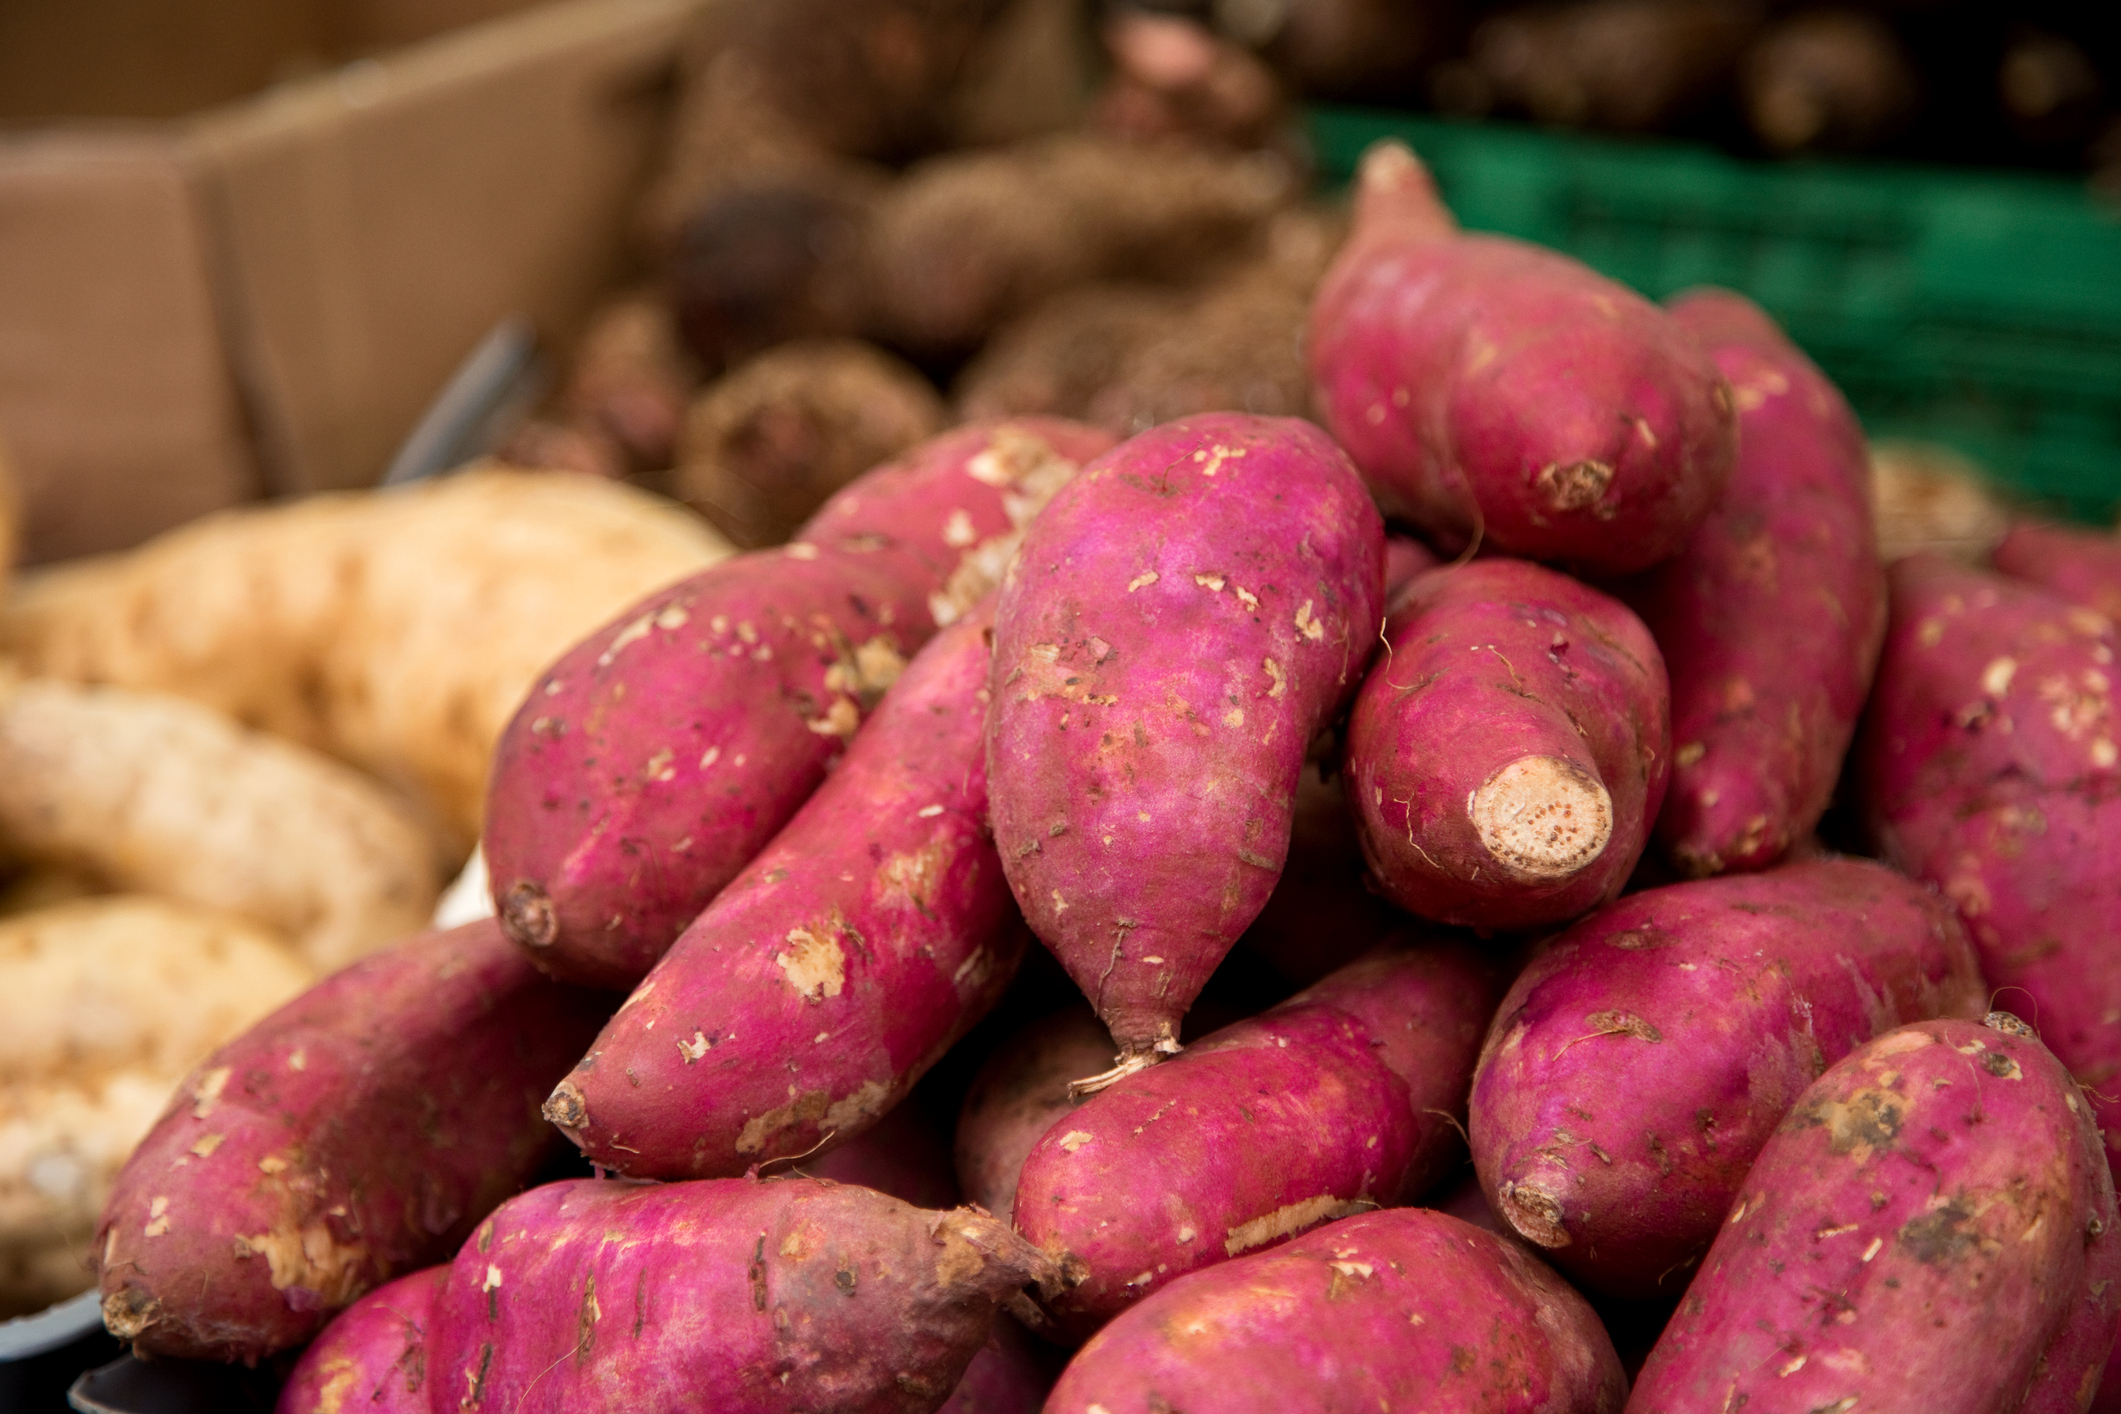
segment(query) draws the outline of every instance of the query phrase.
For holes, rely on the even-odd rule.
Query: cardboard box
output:
[[[370,484],[456,364],[502,316],[525,312],[557,342],[623,265],[626,212],[658,139],[677,42],[700,0],[577,0],[525,9],[515,0],[10,0],[0,13],[0,261],[0,432],[25,487],[27,559],[36,561],[123,547],[205,511],[247,498]],[[202,111],[193,109],[301,69],[311,73]],[[418,41],[318,71],[321,62],[407,40]],[[436,25],[482,21],[424,40]]]

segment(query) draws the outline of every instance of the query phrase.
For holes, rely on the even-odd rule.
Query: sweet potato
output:
[[[423,927],[439,894],[432,843],[403,803],[372,780],[313,751],[243,728],[205,707],[169,696],[32,680],[0,684],[0,850],[16,858],[81,870],[119,889],[159,895],[246,917],[293,941],[314,970],[332,970]]]
[[[1488,1033],[1470,1108],[1470,1135],[1481,1180],[1501,1215],[1582,1285],[1628,1299],[1676,1294],[1711,1242],[1751,1163],[1795,1097],[1826,1067],[1871,1037],[1900,1024],[1940,1017],[1979,1018],[1989,1000],[1970,943],[1950,905],[1920,884],[1869,861],[1831,858],[1789,863],[1763,874],[1672,885],[1632,894],[1575,925],[1532,961],[1516,981]]]
[[[308,985],[313,974],[285,940],[241,918],[141,895],[60,902],[0,920],[0,1159],[0,1317],[33,1311],[92,1287],[90,1241],[113,1180],[185,1074],[216,1047]]]
[[[1880,440],[1871,445],[1871,485],[1880,556],[1887,563],[1919,551],[1931,551],[1970,564],[1984,564],[2008,531],[2014,515],[2013,497],[1978,465],[1941,444],[1904,440]]]
[[[1063,1328],[1079,1338],[1179,1276],[1285,1240],[1333,1217],[1406,1201],[1433,1185],[1462,1154],[1457,1125],[1485,1019],[1499,990],[1493,969],[1470,946],[1415,936],[1379,948],[1278,1007],[1200,1038],[1171,1062],[1122,1078],[1047,1130],[1023,1163],[1015,1204],[1016,1228],[1061,1265],[1064,1286],[1047,1304]]]
[[[1078,1104],[1069,1084],[1109,1063],[1110,1037],[1087,1004],[1075,1004],[1046,1016],[1005,1041],[982,1066],[963,1100],[954,1136],[954,1165],[965,1198],[1006,1220],[1011,1219],[1022,1164],[1040,1138]]]
[[[953,388],[959,412],[968,419],[1028,414],[1087,417],[1092,399],[1116,379],[1130,349],[1144,342],[1188,307],[1191,298],[1181,290],[1143,281],[1095,281],[1065,288],[1002,325],[962,370]]]
[[[1386,540],[1386,564],[1385,579],[1387,604],[1391,602],[1401,587],[1418,575],[1443,563],[1440,557],[1424,543],[1409,536],[1388,533]]]
[[[1629,1408],[1647,1414],[1708,1409],[1921,1410],[1927,1414],[2081,1408],[2099,1377],[2121,1308],[2121,1238],[2117,1238],[2112,1179],[2079,1087],[2025,1026],[1998,1013],[1989,1023],[1939,1019],[1890,1031],[1842,1059],[1808,1088],[1762,1150],[1699,1273],[1644,1368]],[[2086,1301],[2104,1332],[2070,1331]]]
[[[2121,1074],[2121,960],[2110,945],[2110,919],[2121,902],[2121,809],[2111,674],[2121,636],[2104,616],[2028,585],[1918,554],[1891,568],[1892,619],[1871,705],[1853,760],[1865,825],[1884,859],[1940,887],[1965,916],[1990,986],[2035,1022],[2043,1039],[2091,1093],[2113,1154],[2121,1154],[2121,1106],[2102,1098]]]
[[[1260,220],[1287,205],[1300,193],[1292,169],[1266,155],[1230,156],[1180,148],[1144,148],[1079,134],[1064,134],[996,150],[952,153],[918,164],[879,201],[869,243],[873,331],[894,343],[921,350],[952,351],[974,348],[999,324],[1071,284],[1122,277],[1183,278],[1204,262],[1240,251]]]
[[[988,1334],[997,1300],[1049,1271],[1041,1257],[1002,1223],[977,1211],[925,1212],[869,1189],[809,1179],[723,1180],[651,1185],[581,1179],[545,1185],[502,1205],[463,1246],[436,1309],[428,1346],[429,1385],[467,1408],[524,1414],[588,1409],[709,1409],[734,1414],[774,1414],[789,1409],[922,1412],[938,1408]]]
[[[859,479],[827,503],[796,543],[735,558],[640,602],[572,648],[531,690],[497,749],[484,847],[504,927],[556,976],[595,985],[630,988],[808,797],[912,650],[991,587],[1021,525],[1075,469],[1076,458],[1109,444],[1102,434],[1051,421],[958,428]]]
[[[0,615],[0,649],[34,675],[168,693],[205,703],[238,720],[323,751],[409,791],[465,851],[477,833],[495,741],[539,671],[570,643],[638,597],[728,554],[728,546],[688,511],[629,487],[573,475],[482,469],[407,488],[311,497],[291,504],[227,511],[174,531],[134,551],[55,567],[25,578]]]
[[[1544,124],[1639,132],[1663,130],[1692,116],[1727,83],[1736,60],[1759,23],[1757,9],[1745,0],[1580,0],[1570,3],[1512,6],[1480,24],[1471,38],[1472,59],[1502,107],[1524,112]]]
[[[483,1215],[534,1173],[558,1137],[537,1113],[538,1102],[594,1032],[612,999],[563,987],[544,979],[489,920],[425,935],[356,963],[295,999],[199,1064],[118,1176],[96,1236],[105,1322],[112,1332],[150,1354],[253,1362],[307,1340],[338,1310],[380,1283],[447,1255]]]
[[[379,1287],[340,1312],[300,1357],[280,1393],[274,1414],[431,1414],[435,1406],[427,1385],[426,1339],[436,1299],[451,1270],[447,1264],[424,1268]]]
[[[824,786],[678,939],[553,1093],[544,1111],[595,1163],[632,1177],[733,1177],[755,1164],[811,1153],[873,1125],[999,997],[1013,975],[1027,940],[987,831],[983,732],[990,618],[978,609],[943,632],[915,659]]]
[[[2013,525],[1993,551],[1992,566],[2003,574],[2037,586],[2070,603],[2092,609],[2121,623],[2121,538],[2109,531],[2034,521],[2022,521]]]
[[[1266,902],[1286,858],[1295,788],[1309,741],[1351,695],[1373,646],[1382,584],[1382,525],[1346,458],[1310,423],[1218,413],[1164,425],[1114,448],[1063,489],[1028,532],[998,602],[988,752],[993,828],[1010,884],[1032,927],[1060,959],[1112,1032],[1127,1068],[1176,1050],[1179,1021],[1217,963]]]
[[[986,1343],[976,1353],[949,1399],[936,1414],[1039,1414],[1057,1376],[1061,1359],[1058,1351],[1033,1339],[1014,1318],[998,1313]]]
[[[1260,958],[1279,976],[1295,986],[1308,986],[1370,950],[1406,918],[1368,886],[1366,864],[1341,772],[1307,761],[1297,787],[1287,862],[1271,896],[1233,950]],[[1388,562],[1396,539],[1388,537]]]
[[[678,463],[671,477],[672,494],[696,508],[737,545],[750,548],[781,543],[829,497],[855,477],[938,432],[945,422],[940,396],[916,370],[875,347],[852,340],[802,340],[780,345],[737,367],[704,389],[687,411]]]
[[[656,471],[671,466],[685,406],[698,375],[682,351],[668,302],[651,291],[636,291],[611,299],[595,312],[573,351],[572,363],[558,401],[559,409],[577,424],[611,438],[624,453],[626,466],[638,471]]]
[[[1795,14],[1779,20],[1748,47],[1739,69],[1739,99],[1748,125],[1763,146],[1776,155],[1819,150],[1861,151],[1875,148],[1902,131],[1919,110],[1922,83],[1911,57],[1886,18],[1849,7]]]
[[[1405,1408],[1438,1414],[1620,1414],[1627,1384],[1610,1341],[1586,1301],[1517,1245],[1432,1210],[1408,1208],[1346,1217],[1286,1245],[1183,1277],[1117,1318],[1089,1342],[1062,1375],[1046,1414],[1140,1414],[1211,1409],[1220,1414],[1278,1414],[1294,1408],[1341,1414]]]
[[[1362,470],[1385,511],[1420,526],[1447,551],[1477,539],[1502,554],[1565,562],[1590,575],[1613,576],[1641,571],[1678,552],[1721,495],[1736,454],[1736,416],[1730,388],[1705,352],[1663,310],[1563,255],[1502,237],[1461,235],[1421,162],[1403,145],[1384,142],[1367,152],[1360,168],[1354,231],[1323,282],[1311,313],[1309,359],[1319,413]]]
[[[1088,113],[1088,129],[1139,144],[1180,143],[1242,151],[1269,146],[1288,125],[1288,96],[1276,75],[1256,56],[1194,17],[1141,7],[1114,6],[1100,24],[1100,37],[1113,66]]]
[[[1729,292],[1699,291],[1672,304],[1671,316],[1703,342],[1734,389],[1743,433],[1738,464],[1724,497],[1679,554],[1623,593],[1652,632],[1671,667],[1673,764],[1670,786],[1656,826],[1659,841],[1679,871],[1694,876],[1766,867],[1812,832],[1830,800],[1874,671],[1885,628],[1885,585],[1870,514],[1867,459],[1860,426],[1836,388],[1755,306]]]
[[[1670,756],[1666,675],[1661,654],[1642,623],[1620,602],[1563,575],[1523,561],[1483,560],[1423,574],[1402,589],[1383,631],[1387,647],[1358,694],[1347,728],[1344,768],[1366,856],[1385,897],[1419,916],[1486,929],[1519,929],[1566,921],[1617,895],[1641,854],[1666,790]]]

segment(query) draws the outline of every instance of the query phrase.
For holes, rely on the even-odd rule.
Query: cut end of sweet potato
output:
[[[113,1336],[122,1341],[133,1342],[159,1322],[161,1311],[160,1303],[147,1292],[137,1287],[125,1286],[105,1294],[101,1304],[104,1325]]]
[[[548,949],[557,938],[558,926],[557,908],[543,887],[528,881],[517,881],[500,900],[500,918],[504,932],[518,945],[535,950]]]
[[[586,1100],[581,1091],[571,1080],[562,1080],[542,1106],[542,1113],[549,1122],[573,1136],[586,1128],[588,1121]]]
[[[1613,828],[1613,802],[1602,784],[1575,764],[1562,758],[1542,755],[1519,758],[1492,774],[1473,794],[1467,810],[1483,846],[1507,870],[1529,881],[1555,881],[1569,878],[1593,864],[1607,847]]]
[[[1496,1196],[1499,1212],[1517,1233],[1542,1248],[1555,1249],[1569,1246],[1571,1238],[1563,1223],[1564,1208],[1559,1198],[1539,1187],[1505,1180],[1497,1187]]]

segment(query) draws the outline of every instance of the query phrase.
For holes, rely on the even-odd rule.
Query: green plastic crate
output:
[[[1771,312],[1844,389],[1872,435],[1922,437],[1955,446],[2031,496],[2085,518],[2108,519],[2121,504],[2121,216],[2076,181],[2048,176],[1845,162],[1759,163],[1688,144],[1616,140],[1345,108],[1316,108],[1308,119],[1324,177],[1344,182],[1370,141],[1401,136],[1430,164],[1446,197],[1466,227],[1507,233],[1562,249],[1655,298],[1701,283],[1739,289]]]

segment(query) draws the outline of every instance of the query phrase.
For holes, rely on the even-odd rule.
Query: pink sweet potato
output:
[[[2113,947],[2114,919],[2121,916],[2121,768],[2111,687],[2121,638],[2106,617],[2023,584],[1919,554],[1891,567],[1892,619],[1873,697],[1854,759],[1866,823],[1884,859],[1938,886],[1963,913],[1998,1002],[2018,1009],[2095,1098],[2111,1154],[2121,1154],[2121,1106],[2104,1099],[2121,1075],[2121,955]]]
[[[598,1164],[631,1177],[730,1177],[760,1163],[806,1155],[873,1124],[997,1000],[1017,968],[1027,939],[987,832],[984,745],[989,618],[982,607],[938,636],[899,680],[825,786],[673,945],[552,1095],[545,1113]]]
[[[1006,1314],[998,1314],[986,1344],[976,1353],[957,1386],[937,1414],[1039,1414],[1054,1383],[1062,1359],[1060,1353],[1032,1338],[1018,1322]]]
[[[1433,1185],[1462,1153],[1456,1126],[1483,1026],[1500,989],[1493,969],[1470,945],[1411,936],[1380,948],[1280,1006],[1195,1041],[1177,1059],[1122,1078],[1047,1130],[1024,1162],[1015,1201],[1016,1228],[1061,1265],[1064,1286],[1047,1304],[1064,1330],[1082,1336],[1177,1277],[1289,1238],[1333,1217],[1405,1201]]]
[[[1887,1028],[1940,1016],[1978,1018],[1988,1005],[1970,942],[1949,904],[1918,883],[1872,862],[1829,858],[1631,894],[1576,924],[1532,961],[1513,986],[1488,1033],[1470,1107],[1471,1146],[1485,1190],[1503,1217],[1583,1286],[1621,1297],[1675,1296],[1706,1251],[1756,1155],[1796,1097],[1828,1065]]]
[[[1386,542],[1385,594],[1388,603],[1400,587],[1418,575],[1441,564],[1440,558],[1424,543],[1411,537],[1398,534],[1387,534]]]
[[[301,1356],[280,1393],[274,1414],[431,1414],[433,1406],[426,1385],[426,1333],[437,1294],[451,1271],[447,1264],[420,1269],[374,1290],[337,1315]]]
[[[1005,1041],[980,1069],[963,1101],[955,1134],[954,1164],[965,1198],[1006,1220],[1012,1216],[1022,1163],[1045,1132],[1078,1105],[1069,1084],[1110,1062],[1110,1038],[1087,1005],[1078,1003],[1041,1019]]]
[[[1809,1087],[1762,1150],[1699,1273],[1644,1368],[1629,1408],[1641,1414],[1692,1414],[1705,1409],[1919,1411],[1923,1414],[1992,1414],[2081,1408],[2098,1380],[2121,1308],[2121,1238],[2117,1238],[2113,1183],[2087,1105],[2062,1065],[2021,1024],[1998,1013],[1989,1023],[1938,1019],[1892,1030],[1845,1057]]]
[[[1635,293],[1560,254],[1502,237],[1461,235],[1420,162],[1402,144],[1384,143],[1366,153],[1359,174],[1354,231],[1320,288],[1310,316],[1309,351],[1315,405],[1366,477],[1387,514],[1410,520],[1447,550],[1477,539],[1505,555],[1564,562],[1598,577],[1635,573],[1676,554],[1721,495],[1736,454],[1736,413],[1730,389],[1712,361],[1670,316]]]
[[[1348,726],[1344,768],[1367,859],[1386,898],[1420,916],[1485,929],[1519,929],[1566,921],[1617,895],[1640,856],[1665,792],[1668,768],[1667,686],[1663,661],[1647,630],[1623,604],[1560,574],[1523,561],[1497,559],[1433,571],[1404,586],[1383,632],[1389,652],[1379,657],[1355,702]]]
[[[499,1208],[460,1250],[429,1329],[428,1362],[435,1407],[512,1414],[577,1414],[583,1410],[711,1409],[719,1414],[780,1414],[792,1410],[925,1414],[942,1403],[988,1335],[998,1300],[1049,1271],[1041,1257],[1002,1223],[975,1210],[925,1211],[862,1187],[787,1177],[643,1185],[611,1180],[573,1180],[533,1189]]]
[[[2014,524],[1993,552],[1993,567],[2012,578],[2032,583],[2071,603],[2090,608],[2121,622],[2121,538],[2108,530],[2026,521]]]
[[[812,522],[831,533],[724,561],[643,601],[572,649],[536,685],[499,742],[489,794],[485,850],[504,927],[555,976],[588,984],[629,988],[810,795],[903,662],[935,629],[944,599],[959,613],[991,585],[1021,526],[1083,456],[1110,445],[1104,434],[1050,420],[961,428],[933,439],[847,487]]]
[[[1311,423],[1224,413],[1171,422],[1133,438],[1086,467],[1030,528],[998,599],[988,750],[994,829],[1010,884],[1028,920],[1099,1011],[1129,1068],[1176,1050],[1180,1019],[1230,945],[1261,910],[1285,862],[1294,794],[1309,741],[1351,695],[1374,645],[1382,583],[1383,527],[1348,459]]]
[[[1405,1208],[1350,1216],[1281,1247],[1187,1275],[1120,1316],[1090,1341],[1063,1374],[1045,1414],[1152,1414],[1199,1410],[1225,1414],[1360,1414],[1408,1408],[1435,1414],[1619,1414],[1627,1385],[1612,1344],[1586,1301],[1517,1245],[1435,1211]]]
[[[357,1296],[410,1269],[445,1258],[481,1217],[533,1175],[557,1137],[538,1115],[538,1102],[607,1015],[614,998],[561,986],[544,978],[488,919],[446,932],[423,935],[355,963],[287,1004],[202,1063],[119,1174],[96,1237],[105,1322],[113,1332],[149,1354],[251,1362],[302,1343]]]
[[[1885,630],[1885,584],[1871,523],[1868,461],[1861,429],[1838,391],[1762,312],[1738,295],[1701,290],[1674,303],[1671,315],[1706,346],[1734,389],[1743,435],[1736,469],[1724,497],[1679,554],[1624,594],[1652,631],[1671,669],[1673,778],[1656,826],[1658,839],[1678,870],[1694,876],[1767,867],[1813,830],[1830,800],[1871,681]]]
[[[1298,783],[1287,862],[1271,896],[1235,949],[1258,957],[1293,986],[1309,985],[1368,951],[1404,922],[1406,916],[1369,888],[1362,848],[1341,771],[1307,761]]]

